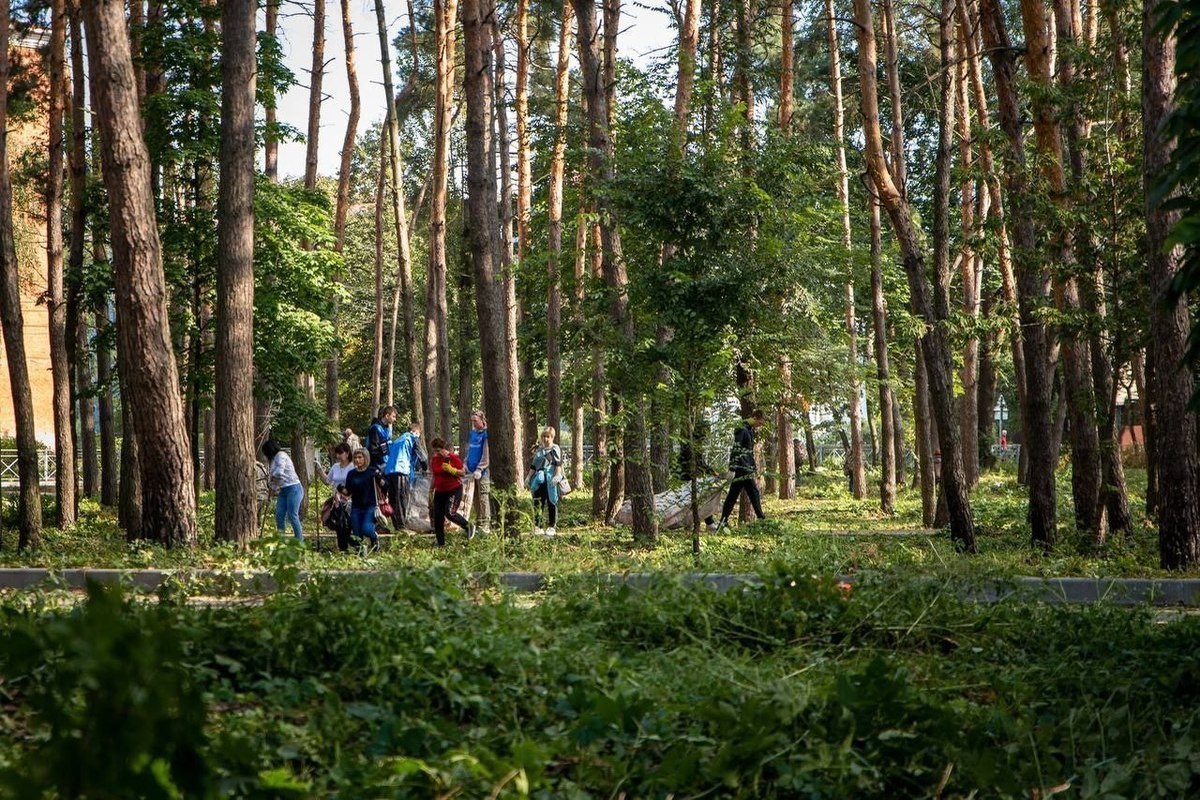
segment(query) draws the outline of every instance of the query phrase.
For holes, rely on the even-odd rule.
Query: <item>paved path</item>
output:
[[[1128,606],[1146,604],[1157,607],[1200,608],[1200,579],[1083,578],[1079,577],[1045,578],[1023,577],[1008,579],[964,581],[946,585],[965,598],[982,604],[1014,599],[1052,603],[1109,603]],[[35,568],[0,568],[0,589],[23,590],[46,588],[83,589],[89,580],[104,583],[122,582],[142,590],[156,590],[173,577],[208,595],[270,594],[279,586],[268,572],[230,572],[200,569],[191,570],[69,569],[55,571]],[[754,575],[687,573],[677,576],[667,574],[635,573],[629,574],[571,575],[553,576],[555,580],[592,582],[598,585],[625,585],[641,589],[652,587],[656,582],[678,578],[686,583],[699,584],[722,592],[760,582]],[[519,592],[531,593],[551,588],[551,576],[526,572],[471,575],[471,580],[479,586],[494,585]],[[322,575],[346,579],[368,576],[400,577],[399,571],[351,570],[332,570],[299,574],[300,581]],[[854,585],[855,576],[840,576],[836,579]]]

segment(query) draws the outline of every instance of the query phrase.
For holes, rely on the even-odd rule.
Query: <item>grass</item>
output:
[[[1200,793],[1200,764],[1193,738],[1200,729],[1200,617],[1158,621],[1146,610],[1009,603],[977,607],[926,583],[876,575],[847,593],[830,582],[783,569],[765,573],[763,586],[722,595],[664,579],[647,592],[561,582],[530,606],[501,591],[470,592],[453,570],[407,570],[396,579],[317,580],[280,591],[257,606],[201,608],[173,602],[135,602],[94,586],[87,600],[66,608],[37,593],[0,604],[0,797],[460,797],[464,798],[773,797],[985,797],[1184,798]]]
[[[306,546],[297,556],[299,567],[340,569],[451,566],[471,571],[534,571],[557,575],[600,572],[755,572],[780,561],[806,573],[841,574],[876,571],[910,574],[1077,576],[1165,576],[1157,566],[1157,542],[1154,530],[1142,519],[1129,540],[1113,541],[1101,551],[1065,525],[1071,518],[1069,479],[1064,474],[1059,489],[1060,543],[1044,555],[1030,549],[1025,521],[1026,497],[1011,471],[986,474],[971,497],[979,530],[979,555],[965,556],[955,552],[946,533],[921,530],[919,494],[911,489],[900,494],[895,515],[883,516],[875,500],[854,501],[840,477],[821,473],[802,476],[796,500],[767,499],[768,520],[735,526],[719,534],[702,534],[702,554],[692,556],[689,531],[663,531],[655,548],[635,544],[627,528],[599,526],[589,518],[590,498],[584,490],[570,495],[561,513],[558,538],[490,536],[466,544],[460,531],[451,527],[447,549],[436,550],[429,535],[403,534],[392,537],[384,551],[366,559],[332,552],[334,538],[326,531],[321,537],[322,552],[316,552],[316,522],[306,520]],[[204,495],[200,507],[201,543],[193,550],[167,550],[146,542],[127,543],[111,512],[85,502],[80,526],[70,531],[46,530],[41,549],[17,554],[10,546],[0,551],[0,566],[150,568],[260,569],[273,563],[273,551],[289,544],[274,537],[272,520],[267,521],[268,532],[244,552],[212,541],[213,509],[211,493]],[[1132,506],[1140,511],[1144,472],[1131,471]],[[12,543],[11,517],[5,542]]]

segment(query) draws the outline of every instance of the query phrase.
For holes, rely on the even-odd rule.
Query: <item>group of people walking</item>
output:
[[[399,415],[394,406],[382,407],[367,429],[364,443],[350,428],[332,449],[332,463],[328,470],[315,463],[317,477],[331,488],[332,495],[322,508],[322,522],[337,531],[339,549],[347,551],[352,537],[364,538],[372,549],[378,549],[378,518],[387,519],[397,531],[407,527],[413,479],[428,469],[431,485],[429,500],[430,524],[439,548],[446,544],[445,525],[448,520],[466,532],[468,542],[478,533],[489,533],[491,518],[491,486],[487,420],[483,410],[472,411],[465,460],[439,436],[430,441],[428,457],[422,444],[420,422],[412,421],[403,433],[392,436]],[[533,449],[524,481],[534,501],[534,534],[554,537],[557,532],[559,503],[570,488],[563,471],[563,455],[553,426],[544,427]],[[756,411],[736,429],[728,466],[733,474],[718,524],[711,516],[705,521],[710,531],[724,527],[739,497],[745,492],[758,518],[764,518],[757,484],[754,451],[755,432],[764,422],[763,412]],[[296,538],[303,540],[300,511],[305,492],[290,455],[270,438],[262,446],[272,492],[276,493],[275,524],[281,535],[289,524]],[[703,443],[708,427],[697,426],[692,440],[681,445],[678,471],[685,480],[717,473],[704,461]],[[460,511],[467,483],[472,490],[470,502],[477,522],[474,526]]]
[[[332,495],[322,508],[322,522],[337,531],[339,549],[348,550],[352,536],[367,540],[372,549],[378,548],[378,529],[385,519],[398,531],[407,527],[413,479],[427,470],[430,474],[429,514],[431,527],[438,546],[446,545],[445,524],[450,521],[466,532],[468,541],[489,530],[491,518],[490,456],[486,415],[479,409],[472,413],[465,460],[440,436],[430,441],[428,456],[422,443],[420,422],[412,421],[403,433],[393,436],[399,412],[392,405],[380,409],[362,439],[350,428],[332,449],[332,465],[326,470],[316,462],[316,477],[331,487]],[[548,425],[534,449],[526,482],[535,500],[536,534],[556,535],[557,510],[564,483],[562,450],[554,442],[556,431]],[[261,447],[267,463],[270,488],[276,496],[276,528],[282,535],[289,524],[296,539],[304,539],[300,516],[304,490],[291,456],[270,438]],[[477,524],[472,525],[460,511],[468,483]],[[548,519],[548,527],[542,529],[543,513]]]

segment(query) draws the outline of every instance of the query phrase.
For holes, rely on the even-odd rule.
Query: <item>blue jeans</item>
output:
[[[285,521],[290,521],[296,540],[303,540],[299,511],[304,495],[303,485],[297,483],[280,489],[278,493],[275,512],[277,530],[282,534],[285,528]]]
[[[364,536],[370,540],[373,546],[378,542],[375,526],[376,506],[366,508],[352,507],[350,513],[353,533],[357,536]]]

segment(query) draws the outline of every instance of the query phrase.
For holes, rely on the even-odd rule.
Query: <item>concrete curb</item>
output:
[[[944,583],[966,601],[988,604],[1010,600],[1030,602],[1082,604],[1105,603],[1122,606],[1148,605],[1158,607],[1200,608],[1200,579],[1093,578],[1073,577],[1045,578],[1025,577],[954,583],[929,576],[930,585]],[[89,580],[104,584],[122,583],[144,591],[155,591],[173,579],[212,595],[272,593],[279,585],[269,572],[230,573],[213,570],[101,569],[81,568],[56,571],[40,568],[0,568],[0,590],[22,590],[60,588],[83,590]],[[756,575],[720,573],[686,573],[678,575],[652,573],[547,575],[533,572],[473,573],[469,581],[478,586],[495,586],[526,594],[552,589],[555,583],[609,587],[622,585],[637,590],[650,589],[662,582],[676,580],[722,592],[762,584]],[[396,571],[332,570],[297,574],[301,583],[322,575],[345,579],[364,577],[399,578],[403,573]],[[861,582],[853,576],[832,576],[834,580],[852,585]]]

